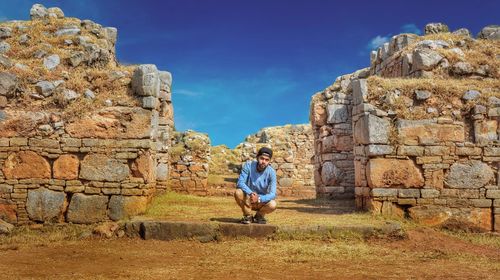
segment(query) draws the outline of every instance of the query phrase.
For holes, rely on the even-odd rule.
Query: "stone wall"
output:
[[[459,227],[482,231],[500,230],[500,187],[499,176],[500,148],[499,133],[500,87],[495,57],[487,58],[492,54],[483,51],[485,45],[494,53],[500,49],[497,40],[476,40],[463,35],[446,33],[440,37],[447,40],[437,40],[432,33],[423,38],[413,35],[396,36],[373,56],[371,68],[358,71],[353,74],[340,77],[335,84],[314,96],[311,105],[311,123],[315,129],[316,181],[319,187],[331,178],[343,178],[336,163],[344,159],[334,140],[347,134],[337,129],[339,124],[351,123],[353,148],[344,152],[353,154],[354,186],[355,199],[358,207],[380,214],[411,218],[421,223],[449,227]],[[404,53],[412,53],[412,61],[405,60]],[[425,28],[433,31],[433,24]],[[437,58],[430,64],[430,58]],[[486,59],[475,59],[482,56]]]
[[[208,195],[207,184],[209,168],[210,152],[210,140],[208,135],[192,131],[175,132],[171,150],[170,151],[170,173],[168,185],[171,190],[178,192],[200,195]]]
[[[116,29],[103,27],[93,22],[64,17],[59,8],[51,9],[53,15],[41,5],[35,5],[31,10],[32,21],[9,22],[0,28],[2,35],[2,42],[16,48],[17,40],[37,53],[31,59],[17,57],[17,52],[8,52],[1,56],[0,87],[0,164],[0,219],[16,224],[32,222],[57,222],[90,223],[106,220],[118,220],[144,211],[148,202],[157,189],[166,187],[171,132],[173,127],[173,114],[171,100],[171,75],[150,64],[120,69],[114,56],[114,45],[116,38]],[[46,69],[47,76],[42,76],[23,67],[22,62]],[[39,45],[51,51],[62,48],[57,52],[68,56],[61,59],[49,56]],[[83,49],[78,65],[71,59],[74,49]],[[35,37],[40,28],[50,30],[55,29],[54,34],[46,30],[43,37]],[[96,79],[90,80],[80,77],[81,72]],[[32,30],[32,37],[22,33],[27,30]],[[38,40],[46,40],[54,44],[44,43]],[[79,90],[79,85],[89,88]],[[80,38],[83,33],[90,37]],[[101,40],[93,45],[92,40]]]
[[[310,107],[310,119],[314,137],[314,178],[317,192],[319,196],[337,199],[354,199],[354,164],[353,145],[352,110],[353,106],[351,81],[361,76],[366,77],[369,71],[365,69],[355,73],[338,77],[334,84],[313,96]]]

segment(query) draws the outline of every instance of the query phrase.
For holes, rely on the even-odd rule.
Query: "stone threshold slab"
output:
[[[269,238],[274,236],[278,236],[284,238],[293,238],[299,236],[308,235],[326,237],[346,237],[354,235],[361,236],[365,238],[373,236],[385,237],[403,237],[405,234],[400,224],[395,222],[388,222],[383,225],[353,225],[331,226],[284,226],[252,224],[224,223],[168,221],[148,221],[132,221],[125,223],[125,231],[127,236],[132,237],[139,237],[145,240],[174,240],[183,239],[198,240],[202,242],[208,242],[218,240],[222,237],[231,238],[245,237],[254,238]]]

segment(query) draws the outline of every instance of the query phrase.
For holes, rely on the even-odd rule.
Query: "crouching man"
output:
[[[272,150],[263,146],[257,153],[257,161],[249,161],[244,164],[237,183],[237,188],[234,195],[237,203],[241,208],[243,212],[243,217],[240,223],[247,224],[252,222],[262,224],[266,223],[265,215],[273,212],[276,208],[276,171],[269,165],[272,157]],[[252,216],[252,210],[256,212],[255,216]]]

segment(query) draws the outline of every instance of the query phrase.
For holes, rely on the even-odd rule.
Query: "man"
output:
[[[240,223],[247,224],[253,222],[261,224],[266,223],[265,215],[273,212],[276,208],[276,172],[269,164],[272,157],[272,150],[263,146],[257,153],[257,161],[249,161],[244,164],[237,183],[237,189],[234,195],[236,201],[243,211],[243,217]],[[255,216],[252,216],[252,210],[257,211]]]

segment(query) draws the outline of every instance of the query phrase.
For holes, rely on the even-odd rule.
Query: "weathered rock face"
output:
[[[404,187],[408,188],[417,187],[422,187],[424,184],[424,179],[420,171],[412,160],[387,159],[379,158],[369,159],[366,171],[368,180],[368,184],[371,188],[392,187]]]
[[[127,164],[119,162],[118,160],[109,158],[105,155],[101,154],[90,154],[85,157],[81,163],[80,179],[92,180],[97,181],[119,182],[125,180],[129,175],[129,168]]]
[[[154,160],[150,154],[146,153],[139,156],[133,163],[131,169],[132,174],[134,177],[138,177],[143,178],[146,183],[152,182],[156,180],[156,169],[155,165]]]
[[[494,174],[492,169],[485,163],[476,160],[472,160],[467,162],[461,163],[458,162],[453,164],[450,169],[445,180],[446,185],[451,188],[471,188],[478,189],[485,186],[488,183],[494,178]]]
[[[13,153],[8,156],[2,168],[3,173],[7,179],[16,179],[39,178],[51,178],[51,169],[49,163],[44,158],[40,156],[36,153],[31,151],[22,151],[17,153]]]
[[[54,178],[59,179],[74,180],[78,178],[79,164],[79,158],[75,155],[68,154],[66,155],[62,155],[54,162],[53,167],[53,174]]]
[[[150,111],[140,108],[114,107],[102,109],[95,114],[76,121],[67,125],[66,130],[71,137],[82,138],[148,138],[151,134],[151,127],[152,117]]]
[[[83,224],[93,223],[105,220],[107,216],[107,211],[108,197],[106,196],[93,195],[75,194],[71,199],[68,210],[67,214],[67,218],[68,222]]]
[[[31,220],[43,222],[56,222],[63,221],[64,218],[63,215],[66,205],[67,207],[66,197],[65,193],[53,191],[44,188],[33,190],[29,190],[28,195],[26,208],[28,213]]]
[[[448,142],[464,142],[465,136],[464,126],[460,124],[439,124],[433,120],[418,120],[414,121],[406,120],[399,120],[396,124],[398,135],[401,142],[407,145],[432,144],[438,144]]]
[[[112,196],[109,202],[109,206],[108,213],[110,219],[115,221],[128,218],[135,215],[141,214],[145,212],[147,207],[148,201],[147,197],[137,196]]]
[[[14,201],[10,200],[2,199],[0,199],[0,220],[3,220],[9,223],[17,223],[17,207]]]

